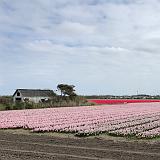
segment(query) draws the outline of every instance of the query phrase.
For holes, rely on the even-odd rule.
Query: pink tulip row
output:
[[[156,127],[158,128],[153,128],[155,129],[145,131],[138,134],[137,133],[137,137],[147,137],[145,138],[149,137],[147,138],[153,138],[159,136],[160,136],[160,127]]]
[[[152,121],[147,123],[136,125],[131,127],[127,127],[117,130],[108,132],[110,133],[118,135],[126,135],[124,136],[129,135],[134,135],[138,136],[139,135],[138,133],[144,132],[146,130],[151,130],[155,128],[160,127],[160,120],[155,120],[157,121]]]
[[[74,133],[79,136],[84,135],[94,135],[99,134],[105,132],[111,134],[128,136],[133,135],[139,137],[155,137],[160,136],[159,128],[160,126],[160,103],[139,103],[135,104],[129,104],[98,106],[73,107],[59,108],[54,108],[25,110],[5,111],[0,111],[0,129],[15,128],[20,128],[29,129],[35,132],[70,132]]]

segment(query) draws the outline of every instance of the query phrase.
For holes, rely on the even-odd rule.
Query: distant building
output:
[[[52,98],[54,98],[52,97],[56,95],[55,94],[52,90],[48,90],[32,89],[17,89],[13,95],[13,101],[16,102],[33,102],[35,103],[44,102]]]

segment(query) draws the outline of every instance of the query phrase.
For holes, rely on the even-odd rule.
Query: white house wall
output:
[[[13,98],[13,101],[16,102],[16,98],[21,98],[22,102],[24,102],[23,99],[22,95],[19,91],[20,95],[21,96],[17,96],[17,92],[16,92]]]
[[[42,98],[43,99],[47,100],[51,98],[49,97],[23,97],[23,96],[19,91],[20,95],[21,96],[17,96],[17,91],[13,97],[13,101],[16,102],[16,98],[21,98],[21,102],[25,102],[25,99],[27,99],[31,102],[37,103],[41,102]]]
[[[42,98],[43,99],[47,100],[51,98],[48,97],[23,97],[23,99],[28,99],[30,102],[38,103],[41,102]],[[23,100],[23,101],[24,101],[25,100]]]

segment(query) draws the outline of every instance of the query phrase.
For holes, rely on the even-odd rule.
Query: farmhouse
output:
[[[54,98],[52,97],[56,95],[55,94],[52,90],[48,90],[32,89],[17,89],[13,95],[13,101],[16,102],[25,102],[27,101],[36,103],[43,102],[44,102],[52,98]]]

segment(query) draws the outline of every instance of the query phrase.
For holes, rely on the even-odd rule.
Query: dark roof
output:
[[[34,89],[17,89],[13,95],[14,96],[17,92],[18,91],[23,95],[21,96],[28,97],[51,97],[55,95],[56,94],[52,91],[54,90],[48,90]]]

